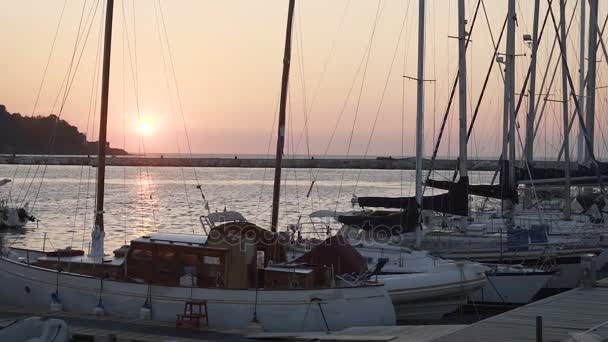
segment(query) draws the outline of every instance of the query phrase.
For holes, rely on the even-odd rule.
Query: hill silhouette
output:
[[[17,113],[12,114],[7,111],[5,106],[0,103],[0,154],[41,154],[72,155],[97,154],[98,148],[98,142],[88,142],[84,133],[79,132],[77,127],[71,125],[66,121],[61,119],[56,115],[28,117]],[[108,143],[107,155],[126,155],[128,154],[124,149],[110,148]]]

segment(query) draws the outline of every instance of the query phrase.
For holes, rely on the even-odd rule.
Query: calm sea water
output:
[[[239,211],[249,220],[263,227],[269,227],[271,210],[273,169],[220,168],[110,167],[106,171],[105,208],[106,253],[135,238],[152,232],[203,233],[198,216],[207,213],[201,193],[196,186],[200,184],[212,212],[226,209]],[[12,203],[23,204],[27,202],[40,223],[29,223],[24,230],[0,232],[6,245],[20,246],[41,249],[45,240],[47,249],[63,248],[67,246],[88,250],[94,214],[96,168],[85,166],[0,165],[0,178],[14,179],[12,183],[0,188],[0,198],[10,198]],[[413,171],[385,170],[285,169],[283,175],[280,215],[280,228],[284,230],[289,223],[295,223],[301,215],[320,209],[351,210],[351,195],[396,196],[414,194]],[[473,173],[472,182],[488,182],[492,173]],[[450,171],[435,176],[439,179],[450,176]],[[315,182],[310,195],[307,199],[313,178]]]

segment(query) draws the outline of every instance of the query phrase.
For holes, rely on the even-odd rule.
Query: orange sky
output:
[[[183,152],[188,150],[184,132],[186,126],[194,153],[266,153],[273,123],[278,101],[287,4],[287,0],[226,0],[222,1],[192,0],[161,1],[183,109],[182,119],[171,68],[165,69],[169,56],[159,21],[158,0],[116,0],[110,99],[109,137],[113,147],[124,147],[131,152],[140,152],[138,115],[151,123],[152,129],[143,139],[146,152]],[[361,88],[362,72],[355,74],[366,53],[378,5],[378,1],[306,0],[297,3],[290,89],[290,97],[288,153],[307,154],[306,139],[297,144],[305,125],[304,112],[309,112],[307,121],[310,151],[316,155],[323,154],[345,101],[346,107],[334,139],[329,148],[329,154],[346,154],[360,90],[361,94],[350,154],[364,155],[376,116],[378,122],[367,153],[373,155],[401,155],[402,97],[404,105],[404,155],[412,155],[414,150],[415,81],[404,81],[402,75],[416,75],[417,1],[385,0],[380,2],[380,11],[364,82]],[[61,113],[62,117],[97,139],[89,106],[97,114],[99,105],[91,102],[104,1],[90,0],[0,0],[0,43],[2,47],[0,89],[0,101],[11,111],[31,116],[64,1],[66,6],[47,74],[35,114],[60,113],[61,98],[53,107],[69,68],[84,3],[83,33],[90,31],[71,89]],[[438,81],[427,86],[425,122],[426,154],[431,152],[431,141],[439,126],[456,69],[457,41],[447,36],[456,34],[456,0],[428,0],[427,77]],[[473,156],[493,155],[499,150],[502,97],[501,81],[495,67],[469,152]],[[480,15],[469,52],[470,108],[476,102],[492,51],[486,20]],[[552,154],[559,141],[561,115],[558,102],[548,105],[539,156]],[[518,1],[519,24],[517,34],[517,53],[530,53],[520,37],[532,31],[531,1]],[[496,39],[505,16],[506,1],[486,1],[491,26]],[[457,150],[457,115],[454,111],[449,129],[441,155],[455,155]],[[573,77],[577,83],[578,19],[568,44],[573,50],[570,60]],[[554,32],[549,19],[548,37],[540,49],[540,66],[544,67]],[[528,56],[517,58],[518,90],[529,60]],[[470,22],[476,1],[467,1]],[[553,94],[558,99],[560,93],[558,76]],[[599,87],[606,68],[602,65],[599,72]],[[355,79],[352,97],[345,99]],[[404,17],[405,23],[402,38],[398,39]],[[393,70],[388,71],[397,48]],[[91,26],[89,13],[96,13]],[[601,8],[601,22],[607,8]],[[381,103],[384,86],[387,92]],[[605,90],[598,102],[605,98]]]

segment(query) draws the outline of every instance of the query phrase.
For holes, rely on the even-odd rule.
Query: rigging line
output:
[[[585,145],[590,157],[591,162],[596,166],[595,168],[598,179],[598,184],[602,193],[605,193],[603,182],[601,180],[601,175],[599,167],[599,163],[595,156],[588,132],[581,113],[581,109],[576,94],[575,94],[573,82],[571,77],[569,67],[567,62],[565,64],[566,73],[570,89],[570,93],[573,99],[579,120],[579,124],[582,129],[583,136],[585,140]],[[547,0],[549,4],[549,9],[551,16],[554,28],[556,33],[558,32],[558,28],[552,8],[551,4],[553,0]],[[560,51],[565,51],[563,46],[561,40],[557,40],[560,46]]]
[[[294,140],[293,118],[291,99],[292,99],[291,95],[288,91],[287,97],[288,95],[288,101],[289,105],[288,107],[289,113],[288,118],[288,124],[289,134],[291,135],[291,139],[288,140],[288,152],[291,144],[291,148],[292,156],[295,158]],[[295,185],[295,189],[296,205],[298,209],[298,213],[300,214],[302,213],[302,209],[300,205],[300,199],[298,185],[297,168],[293,168],[294,179]],[[285,196],[284,197],[286,202],[287,195],[288,181],[288,177],[285,177],[284,184],[284,192]],[[284,208],[286,206],[281,206]],[[288,173],[285,174],[288,175]]]
[[[307,99],[305,73],[304,64],[303,33],[303,24],[301,14],[301,2],[298,2],[297,20],[295,26],[295,36],[297,49],[296,52],[300,77],[300,82],[302,94],[302,101],[304,120],[304,125],[303,132],[305,135],[306,150],[308,159],[310,159],[311,154],[310,149],[309,114]],[[293,116],[290,120],[292,141],[291,143],[292,153],[295,159],[296,152],[300,149],[299,148],[301,141],[302,135],[300,135],[294,147],[295,134],[293,132]],[[300,210],[299,196],[297,180],[297,171],[294,167],[293,171],[296,182],[296,196],[298,196],[298,210]],[[309,178],[312,184],[313,176],[313,172],[311,167],[309,170]],[[311,197],[311,206],[315,205]],[[291,97],[289,97],[290,105],[291,107]]]
[[[516,119],[520,109],[529,80],[531,73],[531,64],[530,64],[522,87],[520,93],[515,109],[514,114],[515,119]],[[538,37],[537,44],[540,45],[544,32],[548,18],[548,14],[552,14],[550,15],[553,16],[552,8],[550,5],[547,10],[543,24]],[[504,157],[501,152],[497,166],[497,168],[494,173],[491,183],[493,185],[501,168],[500,166],[502,161]],[[516,134],[514,132],[507,131],[507,138],[512,134]],[[521,160],[527,163],[529,162],[526,160]],[[551,0],[548,0],[549,4],[551,3]],[[561,42],[560,47],[561,49]]]
[[[383,102],[387,91],[392,72],[399,48],[400,43],[401,39],[404,29],[406,20],[406,16],[404,15],[399,33],[393,54],[391,62],[389,67],[380,99],[373,123],[369,138],[364,152],[364,159],[367,157],[372,140],[375,131],[382,107]],[[363,170],[361,168],[358,173],[353,191],[355,194],[360,180],[361,174]]]
[[[277,101],[275,105],[275,110],[273,116],[273,121],[270,130],[268,134],[268,138],[266,150],[266,157],[270,154],[271,145],[272,145],[273,132],[275,131],[275,127],[278,115],[280,101],[279,100],[279,96],[277,96]],[[263,197],[263,193],[266,182],[266,176],[269,168],[264,167],[263,170],[262,180],[259,193],[258,200],[256,207],[258,214],[253,217],[253,220],[257,219],[263,210],[260,210],[261,204]]]
[[[358,77],[364,63],[366,54],[364,54],[361,59],[356,70],[350,87],[348,91],[344,101],[341,106],[338,117],[334,126],[331,134],[327,144],[326,145],[323,155],[325,156],[329,153],[329,149],[332,144],[336,134],[338,128],[344,114],[350,98],[357,82]],[[321,171],[317,170],[317,177]]]
[[[542,95],[547,77],[549,74],[549,69],[552,62],[555,50],[557,43],[558,36],[555,36],[553,40],[552,46],[549,55],[549,60],[547,61],[545,71],[543,75],[543,79],[541,83],[540,92]],[[567,32],[566,35],[568,35],[576,13],[573,13],[570,18],[568,22]],[[539,96],[534,107],[539,108],[540,106],[541,97]],[[579,0],[576,0],[575,7],[577,6]],[[552,73],[555,74],[557,69]],[[550,85],[548,89],[552,88]],[[561,55],[558,55],[558,59],[559,57]],[[545,98],[546,101],[546,95]]]
[[[519,111],[522,101],[524,97],[525,90],[531,73],[531,64],[529,65],[524,85],[524,87],[522,87],[516,108],[515,117]],[[543,20],[543,23],[538,36],[537,41],[537,46],[540,45],[546,25],[548,18],[549,12],[548,14],[548,10]],[[467,142],[469,138],[473,128],[474,120],[470,126],[469,131],[467,135]],[[479,100],[474,117],[475,118],[477,117],[479,106],[481,103],[481,96]],[[499,168],[496,169],[492,183],[492,185],[498,172]],[[482,91],[482,97],[485,90],[485,85]],[[529,161],[521,159],[526,163]],[[522,153],[522,159],[523,157],[524,153]],[[502,154],[500,159],[502,159]],[[525,152],[525,149],[522,150]]]
[[[334,53],[339,34],[342,32],[342,28],[344,23],[347,11],[351,4],[351,0],[348,0],[342,12],[338,27],[335,33],[334,32],[334,37],[331,43],[329,53],[325,59],[323,65],[320,78],[316,85],[307,111],[309,116],[312,111],[313,106],[316,102],[321,85],[325,79],[325,76],[330,62],[333,58]],[[299,136],[298,141],[299,141],[303,132],[301,132]]]
[[[55,143],[57,127],[60,119],[63,113],[63,110],[70,92],[81,62],[88,40],[99,5],[99,0],[96,3],[89,12],[91,20],[88,26],[81,51],[80,53],[71,79],[66,87],[65,92],[56,121],[55,122],[49,143],[49,149],[48,154],[52,152]],[[33,211],[37,202],[45,177],[48,165],[48,155],[47,156],[42,171],[41,177],[37,191],[33,201],[32,210]],[[76,52],[77,46],[76,44],[73,57]],[[85,22],[85,26],[87,26],[88,18]],[[70,70],[73,68],[70,65]]]
[[[439,133],[437,137],[430,163],[429,169],[427,173],[427,180],[433,171],[435,161],[437,157],[438,152],[448,118],[455,93],[456,88],[459,81],[459,71],[458,71],[452,85],[451,93],[450,93],[446,110],[444,114],[442,122]],[[465,47],[465,52],[468,47],[470,40],[477,18],[478,11],[482,0],[479,0],[477,4],[474,16],[472,21],[470,30],[469,35],[469,39],[466,40]],[[426,191],[426,185],[423,181],[422,194]],[[506,24],[506,18],[505,21]]]
[[[537,194],[536,187],[533,181],[531,184],[532,192],[533,194],[536,202],[539,203],[538,192]],[[524,146],[519,129],[516,128],[516,135],[521,148],[523,151]],[[530,163],[526,160],[524,160],[524,164],[525,166],[530,179],[532,179],[532,175],[530,167]],[[545,221],[542,215],[542,213],[540,209],[540,206],[536,206],[536,208],[539,220],[542,224]]]
[[[377,27],[378,22],[382,12],[383,7],[382,4],[382,0],[378,0],[378,5],[376,15],[367,50],[367,53],[363,70],[362,79],[356,104],[353,122],[347,148],[347,156],[350,155],[350,150],[357,120],[361,101],[363,89],[364,88],[370,57],[371,59],[371,52],[374,38]]]
[[[163,30],[168,53],[176,94],[183,125],[186,140],[191,164],[194,165],[191,144],[187,127],[185,123],[185,118],[182,99],[180,88],[179,88],[174,64],[174,60],[173,56],[172,49],[168,36],[168,32],[161,0],[158,0],[158,4],[160,17]],[[200,185],[199,179],[197,174],[196,167],[192,167],[197,185]]]
[[[533,138],[535,138],[541,122],[544,115],[545,110],[548,100],[548,94],[543,97],[543,104],[539,113],[536,126],[534,131]],[[559,37],[560,36],[556,35],[553,44],[551,51],[550,58],[549,62],[548,62],[541,86],[541,94],[543,91],[545,82],[553,55],[554,49],[557,45]],[[560,65],[561,57],[561,51],[560,49],[558,56],[555,67],[553,71],[551,79],[547,88],[547,92],[553,87],[554,81],[557,74],[557,70]],[[575,12],[573,12],[569,21],[566,33],[566,37],[568,37],[572,23],[574,22]],[[538,109],[541,99],[540,95],[536,105]],[[578,4],[578,0],[576,1],[575,6]]]
[[[51,109],[51,113],[54,112],[56,104],[61,96],[63,89],[64,83],[67,89],[67,84],[69,83],[69,79],[76,54],[78,49],[78,45],[80,40],[80,35],[82,30],[82,26],[86,8],[87,0],[84,0],[83,4],[75,41],[71,59],[68,65],[68,71],[65,76],[55,100]]]
[[[368,42],[367,49],[365,56],[365,61],[363,69],[362,79],[356,104],[353,122],[351,129],[350,135],[348,140],[346,156],[348,157],[350,154],[350,150],[353,138],[358,115],[363,90],[365,83],[368,66],[371,54],[371,50],[378,22],[383,8],[382,4],[382,0],[378,0],[376,12],[371,34]],[[344,179],[345,171],[343,171],[341,176],[338,194],[336,201],[336,211],[339,204],[340,197]]]
[[[46,78],[48,70],[53,54],[56,42],[60,28],[64,15],[65,10],[67,2],[67,0],[64,0],[64,2],[55,31],[52,41],[50,50],[45,67],[43,73],[42,79],[38,88],[36,97],[32,111],[33,116],[36,112],[36,111],[42,91]]]
[[[91,87],[91,91],[89,95],[89,104],[85,129],[84,134],[86,140],[87,138],[90,126],[91,116],[94,106],[93,107],[94,100],[96,104],[96,96],[95,96],[100,74],[101,54],[103,25],[103,20],[100,19],[100,24],[98,36],[98,40],[94,66],[95,66],[94,70],[96,71],[93,76]],[[76,209],[74,215],[74,230],[77,230],[78,208],[79,210],[81,189],[85,165],[89,164],[82,164],[80,168],[78,188],[76,202]],[[88,186],[84,201],[88,201]],[[86,229],[86,225],[83,225],[83,236]],[[70,245],[73,246],[73,235]]]
[[[138,70],[137,41],[136,29],[135,0],[132,1],[133,31],[133,55],[131,52],[128,30],[126,34],[130,64],[132,73],[134,92],[135,90],[135,99],[137,110],[137,114],[138,120],[141,120],[140,101]],[[141,183],[141,196],[144,196],[144,186],[148,185],[148,192],[150,197],[154,195],[149,168],[145,166],[144,171],[147,181]],[[145,138],[140,133],[138,147],[143,154],[144,158],[147,154],[145,144]],[[153,202],[150,208],[152,215],[153,223],[156,227],[158,224],[156,217]],[[123,15],[123,21],[125,28],[126,26],[126,15]],[[143,175],[140,167],[140,179],[143,180]],[[126,12],[123,1],[123,12]],[[142,225],[143,223],[143,212],[142,214]]]
[[[303,25],[301,17],[301,2],[298,2],[297,21],[295,36],[296,36],[296,43],[298,47],[296,50],[298,64],[300,71],[300,80],[302,91],[302,100],[304,119],[305,140],[306,142],[307,156],[310,157],[310,144],[309,123],[309,119],[307,107],[307,102],[306,85],[304,63],[303,37],[302,28]],[[295,149],[299,148],[300,141],[298,141]],[[295,154],[295,150],[292,152]]]
[[[51,114],[53,112],[56,104],[61,94],[63,86],[70,74],[75,54],[76,54],[78,42],[79,42],[79,38],[81,31],[82,20],[83,20],[86,7],[86,0],[85,0],[83,4],[80,20],[78,28],[74,47],[71,61],[70,62],[68,72],[64,78],[59,91],[56,98],[51,110]],[[37,164],[35,171],[24,195],[23,201],[24,203],[30,191],[33,183],[34,182],[40,168],[40,164]],[[53,137],[52,133],[49,138],[49,147]]]
[[[53,126],[52,131],[49,137],[48,147],[48,151],[47,155],[45,159],[41,178],[40,183],[32,207],[32,212],[34,211],[35,207],[45,175],[48,164],[48,156],[52,151],[56,136],[56,132],[59,121],[60,120],[63,108],[63,105],[62,105]],[[82,23],[84,16],[86,5],[86,0],[82,10],[82,11],[76,39],[67,75],[66,76],[68,83],[66,83],[65,96],[69,93],[69,87],[68,89],[69,80],[69,76],[73,67],[74,59],[76,55],[78,49],[78,45],[80,38]],[[36,170],[24,196],[23,202],[25,201],[32,187],[36,177],[40,168],[40,164],[37,165]],[[59,96],[58,94],[56,102]],[[85,23],[88,21],[86,19]],[[86,39],[85,44],[86,46]],[[88,33],[87,36],[88,39]]]
[[[59,115],[63,114],[63,110],[72,87],[78,71],[88,40],[97,10],[99,7],[99,0],[97,0],[96,4],[92,7],[89,13],[91,20],[89,24],[87,18],[85,21],[85,28],[88,23],[88,27],[81,50],[79,54],[77,62],[72,75],[69,81],[61,103],[59,111]]]
[[[174,112],[173,99],[171,88],[171,83],[168,70],[168,63],[165,54],[165,50],[162,37],[160,20],[158,10],[157,2],[154,2],[155,16],[157,26],[157,30],[163,63],[164,78],[171,109],[169,112],[171,118],[173,118],[175,114]],[[188,190],[185,172],[184,168],[180,166],[180,171],[187,205],[189,212],[192,212],[192,207]],[[171,120],[175,134],[176,146],[178,155],[181,155],[181,149],[179,141],[178,130],[176,120]],[[193,216],[189,215],[192,232],[195,233],[195,226]]]
[[[126,101],[127,77],[125,46],[126,41],[125,36],[126,28],[123,23],[121,38],[121,42],[122,46],[121,53],[122,62],[121,64],[122,104],[123,137],[123,148],[126,152]],[[127,245],[127,203],[129,202],[127,199],[127,187],[126,183],[127,173],[127,167],[124,165],[123,170],[123,207],[122,205],[123,213],[123,217],[124,245]],[[121,12],[122,17],[124,17],[126,13]]]
[[[405,158],[405,95],[405,91],[406,79],[402,77],[401,87],[401,135],[400,148],[401,158]],[[405,75],[406,69],[407,44],[407,40],[404,36],[403,43],[403,48],[402,75]],[[400,170],[400,196],[403,197],[404,183],[404,170]],[[409,8],[409,4],[412,2],[407,2],[408,5],[405,12],[405,16],[407,19]]]

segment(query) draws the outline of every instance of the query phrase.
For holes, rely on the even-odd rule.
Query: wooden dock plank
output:
[[[431,341],[437,342],[448,341],[452,342],[485,340],[495,342],[527,341],[536,342],[536,317],[540,315],[543,319],[543,335],[545,341],[562,341],[567,339],[570,333],[583,332],[608,321],[608,288],[602,287],[596,287],[592,289],[578,288],[504,313],[476,323],[446,335],[438,337]],[[601,332],[608,335],[608,327]]]

